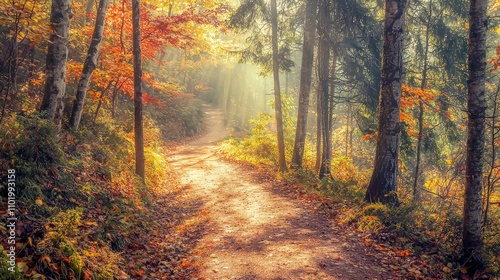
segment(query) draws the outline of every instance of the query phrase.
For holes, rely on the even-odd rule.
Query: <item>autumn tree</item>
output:
[[[47,77],[43,99],[40,107],[40,111],[45,112],[47,119],[54,122],[57,126],[61,126],[64,103],[63,99],[66,91],[66,69],[68,53],[68,44],[70,21],[72,14],[69,0],[52,0],[50,22],[52,31],[49,42],[46,64],[46,73]]]
[[[145,162],[144,147],[143,124],[143,109],[142,78],[143,75],[142,70],[141,36],[140,19],[140,0],[132,0],[132,10],[133,32],[133,54],[134,76],[134,119],[135,141],[136,165],[136,174],[140,176],[144,181],[145,175]]]
[[[106,11],[107,11],[109,0],[100,0],[94,29],[91,42],[88,50],[87,57],[84,63],[83,70],[77,89],[76,98],[73,105],[70,121],[70,127],[76,130],[79,126],[82,113],[88,85],[90,81],[93,72],[96,67],[99,50],[102,40],[105,24]]]
[[[399,147],[400,121],[400,100],[402,88],[402,74],[403,62],[402,60],[403,40],[404,13],[406,2],[405,0],[386,0],[385,5],[384,41],[383,46],[382,75],[380,100],[379,109],[379,117],[377,143],[375,157],[375,164],[369,185],[366,193],[365,200],[369,202],[380,202],[390,204],[397,204],[398,200],[396,192],[397,184],[398,159]]]
[[[487,0],[471,0],[470,3],[468,69],[469,80],[467,89],[468,93],[467,108],[468,120],[466,172],[466,180],[464,204],[463,242],[463,260],[468,268],[470,274],[472,275],[484,265],[482,257],[483,249],[482,230],[482,187],[484,155],[486,105],[485,84],[486,54],[487,12]]]

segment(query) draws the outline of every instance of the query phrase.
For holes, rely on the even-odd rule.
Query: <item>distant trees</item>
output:
[[[278,167],[280,171],[287,171],[285,147],[285,138],[283,128],[283,113],[281,101],[281,94],[279,84],[279,75],[281,71],[289,71],[294,64],[290,57],[295,41],[295,28],[298,23],[286,15],[298,12],[295,8],[296,1],[280,1],[279,3],[275,0],[270,1],[270,5],[264,1],[246,0],[239,6],[233,14],[230,21],[230,26],[238,30],[248,32],[249,36],[246,40],[249,44],[244,48],[233,52],[239,55],[241,62],[251,61],[262,67],[262,74],[273,74],[275,116],[277,135],[278,157]],[[288,10],[281,7],[292,7]]]
[[[46,73],[47,77],[45,87],[43,99],[41,104],[40,111],[45,112],[48,120],[53,121],[59,127],[61,127],[64,105],[63,99],[66,91],[66,79],[68,51],[68,40],[69,36],[70,20],[72,16],[71,8],[69,0],[53,0],[51,8],[50,24],[52,31],[49,42],[46,63]]]
[[[402,89],[402,81],[403,63],[402,59],[403,43],[404,12],[405,10],[406,0],[386,0],[385,13],[382,77],[382,82],[379,109],[378,132],[375,159],[375,164],[369,185],[366,193],[365,200],[369,202],[377,202],[397,204],[398,200],[396,192],[397,184],[398,161],[400,125],[400,101]]]
[[[482,190],[485,132],[485,120],[487,107],[485,89],[486,59],[487,7],[487,0],[471,0],[470,3],[468,69],[469,80],[467,89],[468,93],[467,109],[468,119],[467,125],[468,129],[466,170],[465,174],[466,180],[464,204],[463,242],[463,259],[471,274],[483,267],[482,252]]]

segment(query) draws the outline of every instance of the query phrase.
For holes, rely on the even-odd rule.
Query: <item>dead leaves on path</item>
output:
[[[146,218],[148,222],[148,227],[138,229],[137,234],[138,237],[128,247],[125,251],[127,263],[121,265],[121,269],[134,279],[196,279],[199,269],[196,263],[196,256],[193,256],[193,251],[198,240],[203,233],[205,223],[204,218],[204,212],[199,209],[199,205],[194,201],[180,193],[175,195],[159,198],[156,202],[150,209]]]

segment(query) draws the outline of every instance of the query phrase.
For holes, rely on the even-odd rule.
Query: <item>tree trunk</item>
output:
[[[0,124],[3,121],[7,107],[7,103],[10,98],[11,102],[11,110],[16,111],[15,105],[16,101],[16,97],[14,96],[17,91],[17,81],[18,59],[18,42],[17,44],[18,36],[18,32],[19,20],[17,20],[14,29],[14,34],[9,43],[7,50],[8,57],[5,61],[7,65],[5,67],[7,71],[6,76],[6,82],[2,84],[2,91],[5,89],[4,101],[2,107],[0,117]],[[16,18],[21,16],[16,12]]]
[[[379,108],[378,133],[374,168],[368,188],[366,193],[365,200],[369,202],[381,202],[387,204],[399,204],[398,198],[396,193],[397,189],[397,178],[400,126],[400,102],[402,87],[401,83],[403,62],[402,61],[403,39],[404,12],[406,0],[386,0],[383,52],[383,62],[382,69],[381,90]]]
[[[485,192],[484,204],[483,225],[483,235],[485,229],[488,224],[489,216],[488,216],[490,208],[491,201],[490,201],[494,188],[497,179],[494,178],[494,172],[497,167],[496,164],[497,152],[495,143],[498,141],[498,135],[500,132],[500,130],[497,130],[497,124],[496,120],[497,116],[497,108],[498,100],[500,93],[500,81],[497,87],[492,104],[492,115],[490,129],[490,137],[491,153],[490,166],[486,182],[487,184]]]
[[[142,75],[141,42],[140,19],[140,0],[132,0],[132,10],[133,32],[133,52],[134,60],[133,58],[134,70],[134,118],[135,140],[136,164],[136,174],[140,176],[144,181],[145,175],[145,161],[144,148],[143,125],[143,114],[142,91]]]
[[[347,116],[346,125],[345,144],[345,157],[348,157],[349,155],[349,146],[350,140],[349,142],[351,122],[352,118],[351,117],[352,111],[352,107],[350,103],[348,103],[347,106]]]
[[[413,188],[413,201],[419,201],[421,196],[421,191],[419,185],[420,168],[421,158],[421,150],[423,134],[423,122],[424,112],[425,108],[422,100],[419,101],[418,126],[417,146],[416,157],[416,162],[414,179]],[[420,89],[425,90],[427,83],[428,61],[429,44],[430,34],[430,21],[432,17],[432,0],[429,3],[429,16],[427,20],[426,25],[425,41],[423,62],[422,79]]]
[[[35,53],[36,53],[35,49],[35,45],[32,43],[30,43],[29,50],[29,58],[28,77],[28,94],[29,98],[34,98],[35,96],[34,92],[33,91],[33,79],[35,72]]]
[[[464,204],[463,243],[463,259],[468,270],[472,274],[483,267],[482,254],[483,249],[481,228],[482,204],[482,173],[484,157],[484,142],[486,105],[485,86],[486,48],[487,16],[486,17],[487,0],[471,0],[470,5],[470,18],[468,64],[468,131],[467,148],[466,171],[466,180]]]
[[[50,23],[52,31],[49,42],[46,63],[46,81],[44,94],[41,105],[40,111],[46,112],[46,118],[55,123],[60,129],[64,106],[63,100],[66,88],[66,70],[68,51],[68,44],[70,21],[72,14],[69,0],[52,0]]]
[[[106,12],[109,4],[109,0],[100,0],[99,3],[98,12],[96,20],[91,43],[89,47],[87,57],[84,63],[82,74],[78,84],[76,99],[74,102],[70,120],[70,127],[74,130],[78,129],[80,122],[88,86],[93,72],[96,67],[100,45],[102,41],[105,22]]]
[[[323,145],[319,175],[320,178],[327,177],[331,177],[330,169],[331,153],[331,146],[330,121],[329,90],[328,92],[329,84],[329,63],[330,59],[329,34],[329,0],[320,0],[318,26],[319,43],[318,46],[318,66],[319,92],[320,110],[322,129],[322,139]]]
[[[423,125],[424,109],[424,105],[422,100],[419,101],[418,122],[418,127],[417,144],[416,157],[415,170],[413,186],[413,201],[416,202],[420,201],[421,197],[421,190],[419,184],[419,178],[421,170],[420,171],[421,155],[422,144],[423,132]]]
[[[280,172],[283,172],[287,170],[286,163],[285,154],[284,133],[283,128],[282,109],[280,88],[279,75],[279,63],[278,44],[278,40],[277,7],[276,0],[271,0],[271,11],[272,33],[272,42],[273,64],[274,91],[275,101],[275,111],[277,127],[278,153],[278,167]]]
[[[99,97],[99,99],[97,107],[95,111],[93,121],[96,122],[99,112],[103,102],[104,97],[106,92],[104,90]]]
[[[96,121],[101,107],[104,100],[105,95],[106,95],[108,90],[111,88],[113,82],[114,81],[110,80],[106,88],[105,89],[101,91],[101,93],[99,97],[98,105],[95,111],[93,120],[95,124],[95,120]],[[116,88],[116,84],[115,82],[115,86]]]
[[[319,97],[320,92],[319,91],[317,92],[316,103],[317,118],[316,121],[316,153],[315,170],[319,171],[321,165],[321,161],[322,141],[322,126],[321,115],[320,110],[321,112],[320,101],[320,95]]]
[[[86,13],[85,17],[84,19],[86,24],[87,19],[88,20],[90,20],[90,14],[92,13],[94,6],[95,0],[88,0],[87,2],[86,9]]]
[[[223,87],[222,107],[224,115],[224,118],[226,122],[225,124],[227,125],[229,121],[229,116],[230,116],[229,112],[230,96],[229,94],[233,70],[231,69],[227,69],[225,75],[224,74]]]
[[[305,143],[310,92],[312,71],[314,56],[314,50],[316,26],[317,0],[308,0],[306,4],[306,18],[305,20],[302,59],[299,95],[298,113],[296,131],[294,146],[291,165],[291,169],[301,169],[302,165]]]

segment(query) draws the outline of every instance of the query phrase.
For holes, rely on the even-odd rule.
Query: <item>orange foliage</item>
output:
[[[184,10],[175,15],[167,16],[163,13],[158,13],[159,4],[154,1],[141,2],[141,26],[142,38],[141,43],[144,65],[152,65],[161,64],[159,57],[165,53],[166,48],[187,49],[199,44],[199,38],[194,37],[193,26],[200,26],[209,25],[220,30],[225,30],[221,16],[228,12],[229,8],[223,4],[207,9],[199,9],[196,3],[187,4]],[[88,94],[95,99],[101,98],[101,94],[112,86],[117,87],[119,91],[133,98],[133,83],[132,24],[131,20],[132,16],[131,1],[121,0],[110,4],[107,13],[102,45],[100,51],[98,67],[92,77],[92,88],[100,94],[92,94],[92,89]],[[91,24],[73,24],[70,39],[73,47],[82,51],[86,49],[92,36],[93,28]],[[179,95],[182,91],[177,85],[160,81],[144,66],[143,81],[148,88],[171,95]],[[70,60],[68,64],[68,82],[76,84],[81,74],[84,58]],[[85,12],[83,5],[76,3],[73,7],[74,15],[73,22],[78,23],[84,22]],[[143,102],[162,107],[160,100],[143,92]],[[90,14],[91,19],[96,16],[94,14]],[[109,96],[104,96],[105,100],[109,100]]]
[[[413,88],[403,84],[402,87],[401,106],[400,121],[406,123],[410,126],[410,130],[408,132],[409,136],[415,137],[418,135],[415,131],[417,125],[414,118],[412,114],[412,110],[419,106],[420,102],[423,102],[424,107],[429,106],[433,107],[433,103],[436,99],[436,95],[435,91],[427,89]]]

